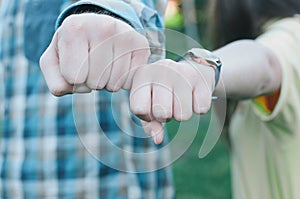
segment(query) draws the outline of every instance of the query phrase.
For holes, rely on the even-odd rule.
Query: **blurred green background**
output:
[[[172,165],[173,169],[176,194],[178,199],[231,199],[231,182],[230,173],[229,150],[227,143],[222,137],[220,139],[213,149],[205,158],[201,159],[198,156],[199,150],[206,134],[210,119],[210,114],[201,116],[200,124],[197,135],[189,149]],[[211,45],[207,36],[207,26],[208,12],[206,11],[207,4],[207,0],[190,0],[186,1],[170,0],[166,14],[166,28],[178,31],[187,35],[200,43],[204,48],[211,49]],[[167,44],[171,43],[173,49],[178,48],[180,52],[185,52],[188,45],[184,40],[178,39],[171,34],[167,34]],[[167,124],[170,140],[174,137],[180,124],[179,122],[172,121]],[[167,52],[167,58],[174,58],[173,54]],[[190,124],[194,126],[199,124]],[[168,44],[166,48],[168,51]]]

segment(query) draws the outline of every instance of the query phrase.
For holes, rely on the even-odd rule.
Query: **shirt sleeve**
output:
[[[282,70],[282,80],[279,99],[278,100],[273,111],[269,114],[265,114],[257,108],[253,102],[255,112],[260,118],[271,126],[282,129],[284,131],[290,133],[298,132],[300,128],[300,110],[299,106],[300,98],[300,50],[300,17],[293,17],[280,20],[274,23],[267,28],[264,34],[261,35],[257,40],[273,51],[279,60]]]
[[[142,26],[137,15],[133,9],[133,8],[123,1],[95,1],[91,2],[87,1],[80,1],[78,2],[73,4],[68,7],[60,14],[56,23],[56,28],[60,26],[64,19],[72,14],[77,14],[87,12],[104,13],[120,19],[126,22],[135,28],[140,29],[142,28]]]

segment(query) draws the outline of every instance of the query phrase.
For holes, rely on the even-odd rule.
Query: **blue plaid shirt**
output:
[[[138,120],[129,113],[128,104],[128,93],[123,91],[116,93],[101,91],[80,95],[70,95],[58,98],[51,95],[45,83],[38,65],[38,61],[40,56],[50,42],[54,31],[55,22],[62,11],[73,2],[66,0],[2,0],[0,15],[0,73],[1,117],[3,124],[0,148],[0,198],[10,198],[14,199],[25,198],[33,199],[38,198],[106,198],[110,199],[125,198],[173,198],[172,176],[169,168],[158,169],[168,161],[168,153],[163,153],[158,156],[143,154],[154,151],[166,144],[155,146],[150,138],[146,138]],[[152,48],[151,61],[164,57],[164,38],[162,32],[163,23],[162,14],[166,4],[166,0],[149,1],[128,0],[120,1],[121,5],[126,5],[129,9],[113,8],[107,8],[134,23],[149,28],[145,33]]]

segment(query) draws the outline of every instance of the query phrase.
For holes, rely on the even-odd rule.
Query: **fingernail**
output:
[[[155,139],[155,143],[158,144],[160,144],[162,140],[161,136],[163,136],[161,134],[163,133],[158,133],[160,134],[156,135]]]
[[[200,109],[200,113],[207,113],[208,112],[210,108],[208,107],[201,107]]]
[[[151,131],[151,136],[155,144],[157,144],[157,137],[154,131]]]

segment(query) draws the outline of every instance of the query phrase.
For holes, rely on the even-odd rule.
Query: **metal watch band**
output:
[[[216,86],[219,80],[222,63],[219,57],[218,57],[211,52],[205,49],[197,48],[193,48],[182,55],[175,59],[176,62],[180,61],[184,59],[189,59],[199,64],[204,65],[211,67],[215,70],[215,84]]]

